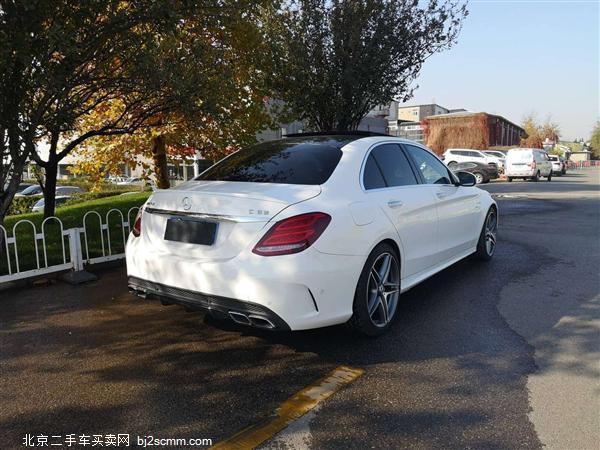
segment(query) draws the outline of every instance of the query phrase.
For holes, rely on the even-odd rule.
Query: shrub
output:
[[[35,195],[31,196],[15,196],[8,210],[8,215],[16,215],[23,214],[31,212],[31,209],[36,202],[43,197],[40,195]]]
[[[73,194],[70,199],[61,206],[71,205],[87,201],[93,200],[120,195],[119,191],[105,191],[101,192],[88,192]]]

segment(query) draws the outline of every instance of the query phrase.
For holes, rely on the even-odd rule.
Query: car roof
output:
[[[407,139],[385,134],[372,132],[360,131],[356,131],[342,132],[335,131],[331,132],[324,132],[306,133],[288,134],[279,141],[290,141],[296,143],[308,142],[317,143],[326,143],[331,146],[341,148],[353,142],[359,141],[366,144],[374,144],[379,142],[390,141],[418,146],[427,149],[423,144]]]

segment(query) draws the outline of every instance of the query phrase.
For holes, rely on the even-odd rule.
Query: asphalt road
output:
[[[357,338],[342,326],[297,333],[265,333],[207,319],[200,314],[137,299],[128,294],[122,267],[100,273],[99,281],[76,287],[61,284],[0,292],[0,449],[20,446],[25,435],[110,434],[151,435],[165,438],[194,437],[212,438],[215,443],[270,416],[283,401],[340,365],[364,369],[364,374],[265,444],[264,448],[542,448],[597,448],[600,441],[599,396],[600,293],[600,170],[588,170],[541,182],[492,183],[484,187],[498,198],[501,219],[499,245],[495,258],[485,265],[467,258],[403,295],[399,317],[390,333],[376,340]]]

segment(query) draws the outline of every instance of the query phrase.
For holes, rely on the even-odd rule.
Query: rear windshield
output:
[[[510,157],[510,159],[520,161],[527,161],[532,159],[532,155],[531,151],[513,151],[509,153]]]
[[[319,136],[312,138],[293,138],[261,143],[241,150],[220,161],[194,179],[199,180],[232,181],[316,185],[323,184],[330,177],[342,156],[341,147],[353,140],[345,136],[341,137],[329,136]]]

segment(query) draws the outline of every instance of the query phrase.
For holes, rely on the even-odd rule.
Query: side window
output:
[[[363,177],[363,183],[366,190],[373,189],[381,188],[386,186],[383,176],[379,168],[376,163],[372,153],[371,153],[367,159],[365,166]]]
[[[370,154],[374,157],[382,173],[387,186],[401,186],[418,184],[417,179],[412,170],[409,162],[401,148],[395,144],[384,144],[375,148]]]
[[[418,169],[421,173],[427,184],[452,184],[449,172],[445,165],[442,163],[429,152],[421,148],[410,145],[406,145],[407,150],[414,160]]]

